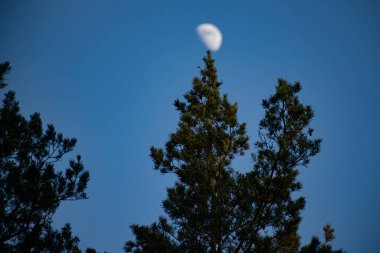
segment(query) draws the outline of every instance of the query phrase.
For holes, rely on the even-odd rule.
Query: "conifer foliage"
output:
[[[177,177],[175,185],[167,190],[167,198],[162,202],[166,215],[160,217],[159,221],[147,226],[135,225],[130,226],[136,238],[125,243],[124,251],[140,253],[163,252],[208,252],[212,253],[231,252],[342,252],[333,251],[329,243],[334,238],[332,227],[325,227],[326,243],[321,243],[315,236],[310,244],[301,248],[298,228],[301,220],[300,211],[306,206],[304,197],[295,198],[293,194],[303,188],[297,177],[300,167],[308,165],[310,159],[320,151],[321,140],[313,138],[313,129],[309,126],[314,114],[311,106],[300,104],[297,94],[301,89],[300,83],[291,84],[282,79],[278,80],[275,94],[261,103],[266,113],[259,126],[259,137],[255,144],[253,169],[246,173],[241,173],[230,164],[236,156],[244,155],[250,146],[245,123],[239,123],[237,117],[238,103],[230,103],[227,96],[221,94],[217,73],[211,53],[207,52],[204,62],[204,68],[200,70],[201,77],[193,78],[192,89],[184,95],[185,101],[175,100],[174,105],[180,116],[176,132],[171,134],[164,148],[151,147],[151,154],[154,164],[154,168],[164,174],[173,172]]]
[[[81,252],[78,246],[79,239],[71,234],[71,227],[67,223],[61,230],[53,229],[52,224],[52,216],[63,201],[78,200],[87,198],[85,191],[89,178],[89,172],[85,170],[79,155],[76,160],[71,160],[67,169],[62,171],[56,168],[57,162],[61,160],[64,155],[72,151],[76,143],[76,138],[64,138],[62,134],[56,132],[54,126],[49,124],[44,131],[39,113],[32,114],[29,120],[21,115],[19,104],[15,97],[15,92],[7,91],[0,110],[0,252],[5,253],[45,252],[54,253],[68,252],[75,253]],[[0,90],[6,86],[5,75],[11,70],[8,62],[0,64]]]

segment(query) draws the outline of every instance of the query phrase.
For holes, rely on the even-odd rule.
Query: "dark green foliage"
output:
[[[335,238],[334,233],[334,229],[328,224],[326,224],[323,228],[324,232],[325,242],[321,243],[319,239],[317,237],[313,236],[310,243],[302,248],[300,252],[303,253],[343,253],[343,251],[341,250],[333,250],[331,245],[328,243],[331,241]]]
[[[44,131],[39,113],[32,114],[29,120],[23,117],[20,113],[19,103],[15,100],[15,92],[9,91],[5,95],[0,112],[0,252],[80,252],[78,245],[79,239],[71,235],[71,227],[67,224],[60,230],[52,229],[52,217],[62,201],[87,199],[85,191],[89,178],[89,173],[85,170],[79,154],[75,160],[71,160],[68,167],[65,171],[57,170],[55,164],[66,154],[73,150],[76,143],[76,138],[64,138],[61,133],[57,133],[51,124]],[[9,63],[0,64],[0,88],[6,87],[5,75],[10,69]]]
[[[160,217],[159,223],[153,223],[150,227],[133,225],[131,227],[134,234],[136,234],[136,242],[131,241],[127,242],[124,248],[127,251],[132,248],[134,249],[134,252],[163,252],[168,253],[177,252],[176,248],[170,239],[170,236],[173,231],[164,218]]]
[[[5,62],[5,63],[0,64],[0,89],[1,89],[7,86],[7,83],[5,81],[5,75],[9,72],[11,68],[9,62]]]
[[[99,252],[94,249],[92,248],[87,248],[85,252],[86,253],[97,253]],[[106,253],[108,252],[103,252]]]
[[[174,173],[178,178],[174,186],[167,189],[167,199],[163,201],[163,206],[168,219],[161,217],[159,222],[148,226],[131,225],[136,240],[127,242],[124,248],[126,252],[269,252],[300,252],[300,237],[297,231],[301,220],[300,211],[305,207],[305,199],[301,197],[295,198],[293,194],[303,187],[297,179],[299,168],[308,164],[311,157],[319,153],[321,140],[312,138],[313,130],[310,126],[310,122],[313,117],[312,107],[301,105],[296,94],[302,89],[300,83],[291,84],[281,78],[278,82],[275,94],[261,103],[265,111],[265,116],[260,122],[259,138],[255,145],[253,169],[246,173],[240,173],[232,167],[231,163],[235,156],[244,154],[248,147],[248,138],[245,128],[245,123],[239,123],[237,117],[237,103],[231,104],[226,95],[220,95],[220,83],[217,78],[217,73],[210,51],[204,59],[205,67],[200,72],[202,78],[194,78],[192,89],[184,95],[185,101],[175,100],[174,105],[181,115],[176,132],[171,135],[164,149],[152,147],[151,154],[154,164],[154,168],[162,173]],[[302,248],[302,252],[310,252],[307,247],[313,247],[317,250],[323,246],[315,245],[313,240],[311,244]],[[326,241],[333,239],[333,230],[328,226]],[[329,251],[314,251],[317,252],[333,252],[330,246]]]

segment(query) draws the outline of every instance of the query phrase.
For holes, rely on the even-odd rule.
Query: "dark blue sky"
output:
[[[88,200],[64,204],[55,217],[56,226],[71,222],[74,233],[81,237],[81,247],[91,246],[111,253],[120,252],[124,242],[132,237],[128,226],[132,223],[149,224],[162,213],[161,202],[166,195],[165,188],[173,183],[173,178],[162,176],[152,168],[149,152],[150,145],[162,146],[176,127],[178,116],[172,105],[175,98],[180,98],[191,86],[191,80],[197,73],[197,66],[201,65],[205,50],[194,31],[198,24],[208,22],[216,24],[223,33],[223,47],[214,54],[221,79],[224,83],[222,90],[229,94],[230,100],[239,102],[239,120],[247,122],[251,145],[256,140],[258,123],[263,113],[260,105],[261,99],[272,94],[278,77],[303,83],[300,101],[312,105],[315,111],[314,127],[317,135],[323,138],[322,151],[300,175],[304,186],[302,192],[307,201],[300,230],[305,243],[314,234],[322,237],[322,226],[329,221],[337,231],[334,246],[353,252],[376,252],[380,230],[380,133],[380,1],[174,1],[56,1],[14,1],[2,0],[0,4],[0,61],[9,60],[13,68],[8,78],[9,88],[16,91],[24,114],[40,112],[45,123],[53,123],[64,135],[78,137],[78,146],[70,156],[80,153],[91,176]],[[251,166],[249,155],[234,162],[238,170],[247,171]]]

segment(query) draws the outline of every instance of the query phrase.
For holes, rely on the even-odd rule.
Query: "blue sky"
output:
[[[314,127],[317,135],[323,139],[322,151],[300,175],[304,186],[302,192],[307,202],[300,231],[304,243],[313,235],[322,236],[322,226],[329,221],[337,231],[334,246],[343,248],[350,252],[375,252],[380,231],[380,146],[380,82],[380,3],[376,1],[130,1],[57,1],[14,1],[2,0],[0,4],[0,61],[9,60],[13,68],[8,78],[9,88],[15,90],[24,115],[39,111],[45,124],[51,123],[66,136],[75,136],[78,140],[77,148],[69,157],[81,154],[86,167],[91,173],[88,191],[89,200],[63,204],[57,213],[54,220],[58,227],[69,221],[80,238],[82,248],[90,246],[113,253],[120,252],[125,241],[132,238],[129,228],[130,223],[149,224],[162,213],[161,202],[165,197],[165,190],[175,179],[153,171],[148,149],[151,145],[162,146],[176,127],[178,116],[172,105],[173,99],[180,98],[189,89],[206,50],[197,37],[195,27],[204,22],[216,24],[223,33],[223,46],[214,54],[220,78],[224,83],[222,90],[229,94],[230,100],[239,102],[239,120],[247,122],[251,147],[257,136],[257,125],[263,114],[260,104],[261,99],[272,94],[278,77],[303,83],[300,101],[312,105],[315,111]],[[249,155],[234,162],[238,170],[247,171],[251,165]]]

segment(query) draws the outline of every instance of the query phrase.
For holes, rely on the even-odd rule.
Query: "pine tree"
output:
[[[167,189],[167,198],[162,202],[166,215],[160,217],[158,222],[148,226],[131,225],[136,240],[127,241],[124,248],[126,252],[144,253],[161,252],[208,252],[213,253],[232,252],[342,252],[332,250],[328,243],[333,237],[333,231],[330,227],[326,228],[328,241],[322,245],[317,238],[313,238],[310,244],[300,249],[300,236],[297,231],[301,220],[300,211],[305,207],[305,199],[301,197],[295,198],[293,194],[303,187],[297,179],[301,166],[307,166],[311,158],[319,152],[321,140],[312,138],[313,129],[309,126],[314,113],[310,105],[304,106],[299,102],[297,94],[302,88],[299,82],[292,84],[279,78],[275,94],[261,103],[266,113],[259,126],[259,137],[255,145],[253,168],[247,173],[242,173],[232,167],[231,163],[236,156],[243,155],[249,148],[245,123],[239,123],[237,117],[237,103],[230,103],[227,96],[221,94],[217,73],[211,53],[208,51],[204,61],[205,67],[200,70],[201,77],[193,78],[192,89],[184,95],[185,101],[175,100],[174,105],[181,115],[176,132],[171,134],[164,148],[151,147],[151,154],[154,164],[154,168],[164,174],[173,173],[178,177],[174,186]]]
[[[52,216],[63,201],[78,200],[87,198],[85,191],[89,178],[89,172],[84,169],[80,156],[75,160],[71,160],[67,169],[63,171],[56,169],[56,165],[64,155],[72,151],[76,143],[76,138],[64,138],[61,133],[57,133],[52,125],[48,125],[44,131],[39,113],[32,114],[29,120],[21,115],[19,104],[15,97],[15,92],[10,91],[5,94],[2,107],[0,107],[0,252],[5,253],[46,252],[57,253],[66,252],[77,253],[81,252],[78,246],[79,239],[72,235],[70,224],[66,224],[61,230],[53,229],[52,224]],[[11,70],[8,62],[0,64],[0,89],[6,88],[5,75]]]

